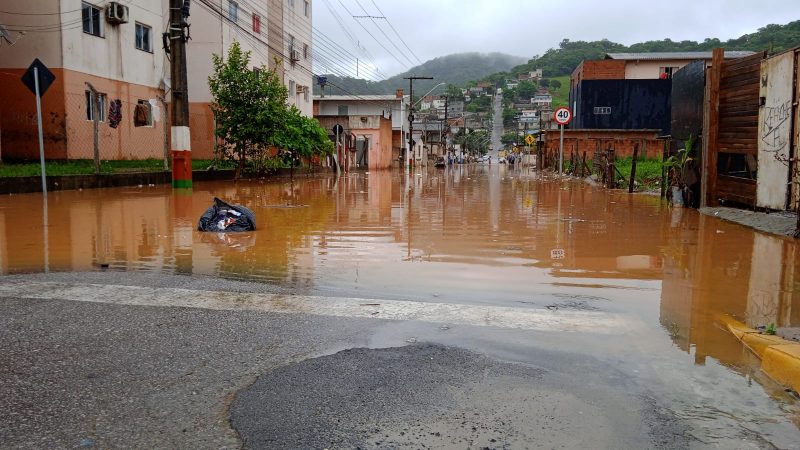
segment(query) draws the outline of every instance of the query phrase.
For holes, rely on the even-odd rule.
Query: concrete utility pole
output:
[[[434,77],[424,77],[413,76],[409,77],[403,77],[409,80],[410,88],[410,100],[409,104],[410,106],[408,118],[409,122],[409,132],[408,145],[406,157],[406,163],[409,171],[411,165],[410,152],[413,148],[413,127],[414,117],[413,113],[414,109],[413,88],[413,81],[425,79],[432,80]]]
[[[189,15],[189,0],[170,0],[169,50],[171,65],[171,138],[172,160],[172,180],[173,188],[192,188],[191,148],[190,141],[188,86],[186,60],[186,32],[189,26],[186,20]]]
[[[447,137],[449,133],[448,112],[448,97],[449,96],[445,95],[445,102],[444,125],[444,140],[445,152],[449,159],[449,149],[447,143]]]

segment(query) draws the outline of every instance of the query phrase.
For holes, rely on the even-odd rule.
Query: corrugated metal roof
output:
[[[627,60],[662,60],[685,59],[712,59],[712,51],[701,51],[699,52],[659,52],[637,53],[606,53],[606,59]],[[751,55],[755,53],[750,51],[725,51],[725,59],[739,58]]]

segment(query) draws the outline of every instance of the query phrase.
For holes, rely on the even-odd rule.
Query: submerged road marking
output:
[[[643,324],[633,316],[605,312],[557,310],[517,307],[490,306],[375,299],[210,291],[169,288],[153,288],[137,286],[44,282],[8,282],[0,285],[0,297],[31,299],[63,300],[134,306],[179,307],[234,311],[259,311],[264,312],[306,314],[325,316],[363,318],[484,326],[527,330],[613,334],[629,333],[633,330],[642,328]]]

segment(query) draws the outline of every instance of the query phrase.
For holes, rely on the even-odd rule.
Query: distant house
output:
[[[339,136],[341,145],[337,161],[345,168],[355,167],[373,169],[390,168],[394,162],[399,162],[402,149],[406,147],[408,128],[406,113],[409,97],[398,91],[397,95],[337,95],[315,96],[313,100],[314,117],[318,119],[331,138],[335,139],[334,127],[341,126],[342,132]]]
[[[514,89],[518,87],[519,83],[517,80],[506,80],[506,87],[509,89]]]
[[[693,61],[702,60],[710,64],[712,52],[655,52],[651,53],[608,53],[602,60],[585,60],[573,71],[570,81],[570,105],[574,108],[571,128],[625,129],[654,129],[666,134],[670,132],[672,73]],[[740,58],[753,52],[725,52],[725,58]]]
[[[533,69],[535,70],[522,73],[518,75],[518,81],[538,81],[543,78],[543,74],[542,69]]]
[[[531,104],[538,107],[543,107],[547,106],[548,107],[552,105],[552,95],[548,93],[537,93],[531,99]]]

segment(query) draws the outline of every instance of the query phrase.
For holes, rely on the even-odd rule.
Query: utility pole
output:
[[[448,97],[449,96],[445,95],[445,102],[444,125],[444,140],[445,152],[449,160],[449,149],[447,143],[448,140],[447,137],[449,134],[448,110]]]
[[[171,66],[171,138],[172,160],[172,182],[173,188],[192,188],[192,176],[189,116],[188,83],[186,60],[186,48],[188,25],[187,20],[189,13],[189,0],[170,0],[170,15],[168,35]]]
[[[414,117],[413,113],[414,109],[413,88],[413,81],[425,79],[432,80],[434,77],[426,77],[413,76],[409,77],[403,77],[409,80],[410,88],[410,105],[408,118],[409,122],[409,130],[408,147],[406,153],[406,163],[409,171],[410,170],[411,162],[409,156],[410,151],[413,149],[413,127]]]

